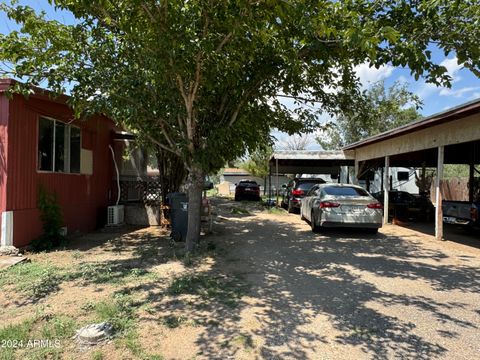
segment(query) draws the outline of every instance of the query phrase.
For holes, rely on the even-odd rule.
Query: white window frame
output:
[[[80,157],[81,157],[82,141],[82,134],[81,127],[60,121],[54,118],[42,115],[38,117],[37,126],[37,172],[42,173],[56,173],[60,174],[81,175],[81,170],[77,173],[72,173],[70,165],[71,165],[71,157],[70,150],[71,144],[70,140],[71,130],[72,127],[76,128],[80,130]],[[52,162],[52,170],[44,170],[40,169],[40,164],[38,161],[38,156],[39,136],[40,126],[39,126],[41,119],[49,120],[53,122],[53,139]],[[56,156],[56,126],[57,122],[61,123],[65,126],[64,139],[64,148],[65,154],[64,167],[64,171],[56,171],[56,162],[55,164]],[[81,164],[81,158],[79,163]]]

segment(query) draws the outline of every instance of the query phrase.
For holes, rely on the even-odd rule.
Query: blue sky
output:
[[[365,64],[357,67],[357,72],[364,87],[368,87],[372,83],[383,79],[388,86],[399,80],[406,83],[410,91],[418,95],[423,100],[423,107],[420,111],[425,116],[444,111],[450,108],[476,99],[480,99],[480,79],[468,70],[461,67],[457,63],[455,54],[444,55],[442,51],[433,49],[432,53],[433,59],[447,68],[449,73],[453,80],[451,89],[438,87],[426,83],[421,79],[415,82],[408,69],[396,68],[389,65],[381,67],[380,69],[370,68]],[[46,0],[24,0],[19,3],[29,5],[38,10],[45,10],[49,19],[55,19],[63,23],[73,23],[75,20],[71,13],[60,11],[56,11],[50,6]],[[0,19],[0,33],[8,33],[18,27],[3,16]],[[277,132],[275,135],[280,141],[284,140],[286,136]]]
[[[409,90],[413,93],[419,96],[423,103],[423,107],[419,111],[423,116],[427,116],[448,110],[450,108],[475,100],[480,99],[480,79],[473,74],[470,70],[464,68],[458,64],[455,54],[444,55],[443,51],[436,49],[432,49],[432,58],[437,62],[446,67],[452,79],[452,83],[450,88],[440,87],[427,83],[422,78],[417,81],[410,75],[410,70],[403,68],[397,68],[390,65],[381,66],[379,69],[371,68],[366,64],[362,64],[356,68],[359,77],[364,88],[368,88],[371,84],[381,80],[384,80],[387,87],[392,85],[395,81],[400,81],[407,84]],[[272,132],[277,139],[277,146],[280,150],[285,147],[285,143],[290,137],[286,134],[278,132]],[[315,134],[310,136],[312,141],[308,149],[311,150],[321,149],[314,141]]]

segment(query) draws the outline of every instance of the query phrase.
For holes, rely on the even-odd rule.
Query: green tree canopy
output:
[[[200,205],[203,174],[248,151],[254,151],[260,139],[267,139],[272,126],[289,134],[316,127],[316,114],[301,107],[289,109],[278,100],[279,96],[294,97],[298,103],[319,103],[323,111],[334,114],[348,107],[358,92],[358,83],[353,66],[366,62],[375,68],[387,63],[410,68],[416,79],[423,75],[429,83],[448,85],[450,80],[445,68],[431,59],[430,46],[437,46],[447,54],[455,50],[460,64],[479,74],[480,5],[477,0],[386,0],[382,1],[356,0],[285,1],[279,0],[122,0],[48,0],[58,8],[71,11],[78,20],[74,25],[66,25],[37,13],[29,7],[3,4],[0,9],[21,25],[21,30],[0,36],[0,61],[4,61],[3,74],[24,80],[27,86],[18,85],[13,90],[28,94],[28,85],[46,81],[50,90],[60,94],[70,88],[71,104],[79,117],[100,112],[154,144],[180,157],[189,173],[188,181],[190,205],[187,247],[191,249],[200,232]]]
[[[240,167],[247,171],[252,175],[256,177],[264,178],[269,175],[269,160],[273,153],[273,149],[270,145],[265,147],[260,147],[250,154],[246,160],[240,164]]]
[[[339,149],[344,146],[383,132],[411,122],[420,119],[422,115],[417,111],[421,104],[420,99],[409,91],[406,84],[396,82],[389,88],[385,87],[384,81],[379,81],[363,92],[363,97],[356,100],[356,109],[339,115],[335,120],[327,123],[323,126],[323,134],[316,139],[325,150],[335,149]]]

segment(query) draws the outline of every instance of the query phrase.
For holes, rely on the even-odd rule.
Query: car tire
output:
[[[321,231],[321,226],[317,225],[315,219],[313,211],[312,210],[310,223],[312,231],[312,232],[317,233]]]
[[[241,200],[240,196],[236,195],[235,196],[235,201],[240,201]]]
[[[378,232],[378,228],[369,228],[365,230],[367,231],[366,232],[369,234],[376,235]]]

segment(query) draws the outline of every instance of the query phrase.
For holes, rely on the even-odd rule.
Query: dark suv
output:
[[[316,184],[322,184],[326,182],[320,178],[297,178],[289,182],[285,191],[282,201],[281,206],[286,209],[290,212],[288,213],[299,212],[301,204],[301,200],[312,187]]]
[[[241,180],[237,185],[236,183],[235,194],[235,201],[239,201],[243,199],[261,200],[260,199],[260,190],[259,186],[255,181],[251,180]]]

